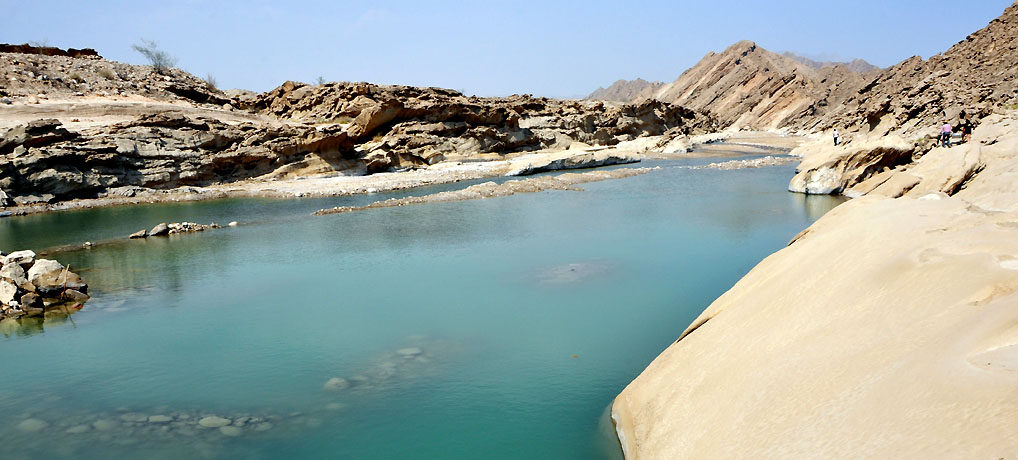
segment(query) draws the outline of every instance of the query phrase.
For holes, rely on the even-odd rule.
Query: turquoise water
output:
[[[554,191],[483,200],[389,208],[317,217],[308,215],[315,209],[459,187],[463,184],[364,197],[294,200],[243,199],[109,208],[0,219],[0,248],[7,250],[107,241],[89,249],[53,254],[88,280],[95,297],[67,321],[0,326],[0,458],[248,458],[474,458],[563,459],[618,458],[619,453],[603,416],[612,399],[713,300],[762,259],[840,201],[834,198],[785,193],[793,166],[727,171],[682,168],[709,160],[646,162],[663,168],[642,176],[582,185],[584,192]],[[241,222],[241,226],[167,238],[129,241],[120,237],[162,221]],[[230,419],[239,429],[202,428],[193,422],[210,414]],[[327,392],[322,386],[332,377],[346,378],[346,388]],[[140,421],[150,415],[166,415],[171,421]]]

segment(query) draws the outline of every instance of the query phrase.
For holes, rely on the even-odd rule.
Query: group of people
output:
[[[952,143],[952,135],[956,132],[961,133],[961,142],[969,142],[973,128],[973,124],[967,117],[967,115],[963,110],[959,115],[959,121],[956,126],[952,126],[949,121],[945,119],[938,135],[936,146],[941,147],[951,147]],[[833,131],[833,137],[834,145],[837,146],[840,144],[840,135],[836,127]]]
[[[950,147],[952,142],[952,136],[955,131],[960,132],[962,136],[961,142],[968,142],[973,128],[971,121],[967,119],[966,113],[964,111],[959,114],[959,121],[957,125],[953,127],[946,119],[941,127],[938,139],[937,146],[944,147]]]

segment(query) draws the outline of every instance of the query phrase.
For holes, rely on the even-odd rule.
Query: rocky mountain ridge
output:
[[[672,103],[711,113],[722,126],[743,129],[772,129],[784,127],[805,116],[815,117],[837,107],[865,82],[865,76],[853,69],[865,66],[819,63],[780,55],[766,50],[749,41],[739,41],[720,53],[711,52],[671,83],[656,85],[642,85],[643,90],[626,100],[635,101],[653,99]],[[623,96],[638,85],[627,86],[624,81],[613,93],[606,90],[603,94]]]
[[[781,55],[795,60],[806,65],[815,70],[819,70],[826,67],[842,66],[856,73],[863,74],[880,71],[881,68],[870,63],[863,59],[857,58],[850,61],[817,61],[797,54],[789,51],[786,51]]]
[[[640,78],[633,80],[618,80],[606,88],[600,87],[585,98],[589,100],[597,100],[617,102],[639,102],[649,94],[654,93],[664,85],[664,82],[649,82]]]

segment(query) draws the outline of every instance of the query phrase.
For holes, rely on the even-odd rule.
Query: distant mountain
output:
[[[768,51],[749,41],[739,41],[720,53],[710,52],[697,64],[683,73],[676,81],[663,86],[649,97],[682,105],[692,109],[709,111],[725,126],[754,129],[769,129],[783,127],[807,113],[813,115],[838,105],[863,83],[863,77],[844,66],[824,67],[818,70],[794,59]]]
[[[662,82],[650,82],[639,78],[635,80],[618,80],[607,88],[598,88],[585,99],[624,102],[634,102],[640,99],[644,99],[647,94],[651,94],[665,84]]]
[[[855,59],[846,62],[826,61],[818,61],[790,52],[786,52],[781,55],[795,60],[808,66],[815,70],[819,70],[825,67],[831,67],[839,65],[847,68],[857,73],[863,74],[882,70],[881,68],[871,64],[863,59]]]

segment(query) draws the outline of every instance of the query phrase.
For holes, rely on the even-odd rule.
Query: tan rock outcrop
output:
[[[803,156],[803,160],[796,170],[796,175],[791,179],[788,189],[795,192],[814,194],[826,194],[839,193],[856,184],[885,169],[910,162],[915,146],[899,136],[881,136],[857,139],[850,143],[836,146],[829,140],[820,140],[805,144],[794,149],[791,154]]]

